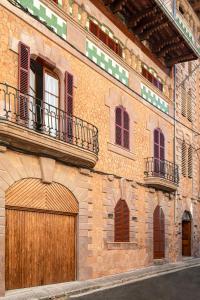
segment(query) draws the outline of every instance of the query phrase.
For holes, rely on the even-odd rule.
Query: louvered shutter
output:
[[[101,41],[105,44],[108,45],[108,38],[109,38],[107,34],[101,29],[99,27],[99,36],[98,36]]]
[[[89,28],[90,32],[92,32],[95,36],[99,37],[99,26],[96,24],[91,20],[90,19]]]
[[[19,42],[18,49],[19,54],[18,57],[18,69],[19,67],[18,76],[18,83],[20,95],[19,96],[19,101],[18,105],[19,111],[19,116],[21,120],[28,120],[28,108],[29,104],[28,103],[29,99],[28,95],[29,91],[30,69],[30,48],[21,42]]]
[[[123,111],[123,126],[124,124],[123,129],[123,146],[128,149],[129,147],[129,117],[127,112],[125,111]]]
[[[122,147],[122,133],[123,135],[122,130],[122,109],[121,107],[117,107],[116,110],[115,123],[116,121],[116,129],[115,136],[116,134],[115,138],[116,142],[117,145],[121,145]]]
[[[69,74],[71,73],[66,72],[65,75],[65,102],[66,120],[66,138],[68,142],[72,141],[73,135],[73,75]]]
[[[186,93],[185,88],[183,85],[181,88],[181,96],[182,100],[181,105],[181,112],[184,117],[186,116]]]
[[[159,138],[160,140],[159,135],[159,131],[160,130],[156,129],[154,131],[154,171],[156,174],[159,173],[159,168],[160,170],[159,166],[160,158],[160,153],[159,153],[160,151]]]
[[[191,89],[190,89],[187,95],[187,118],[191,123],[192,121],[192,94]]]
[[[186,145],[185,141],[183,141],[182,146],[182,174],[185,178],[186,174],[186,151],[187,153]]]
[[[162,176],[165,176],[165,165],[164,161],[165,157],[165,141],[163,133],[161,131],[159,132],[160,136],[159,135],[160,141],[159,140],[160,144],[160,172]]]
[[[188,177],[191,178],[193,177],[193,150],[191,144],[188,149]]]
[[[117,204],[115,208],[115,242],[129,242],[129,209],[125,200],[122,200],[120,199]]]

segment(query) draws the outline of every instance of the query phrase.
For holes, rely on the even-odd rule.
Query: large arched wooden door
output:
[[[185,211],[182,218],[182,255],[185,256],[191,256],[191,218],[192,220],[190,212],[186,211]]]
[[[76,218],[78,211],[78,204],[72,193],[66,188],[58,183],[46,184],[42,183],[39,179],[25,179],[18,182],[8,189],[6,196],[6,270],[5,274],[6,278],[6,289],[13,289],[64,282],[75,280],[76,274]]]
[[[153,219],[153,255],[154,259],[160,259],[165,257],[165,219],[163,211],[161,207],[159,206],[157,206],[154,212]]]

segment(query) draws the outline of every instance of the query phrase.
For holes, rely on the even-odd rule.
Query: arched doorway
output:
[[[6,193],[6,254],[6,270],[5,274],[6,278],[6,289],[14,289],[42,285],[57,283],[75,280],[76,276],[76,218],[78,211],[78,204],[72,193],[65,187],[57,183],[47,184],[42,183],[40,179],[23,179],[9,188]]]
[[[185,211],[182,218],[182,255],[185,256],[191,256],[191,223],[192,219],[191,215],[189,211]]]
[[[155,208],[153,216],[153,255],[154,259],[161,259],[165,257],[165,220],[164,213],[161,207],[159,205]]]

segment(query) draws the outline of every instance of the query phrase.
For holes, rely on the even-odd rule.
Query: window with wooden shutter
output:
[[[164,135],[159,127],[154,130],[154,171],[156,174],[165,175],[164,163],[165,157],[165,140]]]
[[[187,118],[191,123],[192,121],[192,93],[190,88],[189,91],[187,95]]]
[[[163,83],[161,82],[151,73],[143,66],[142,67],[142,75],[150,82],[162,92],[163,90]]]
[[[66,120],[66,138],[69,142],[73,137],[73,75],[68,72],[66,72],[65,75],[65,102]]]
[[[129,221],[130,215],[128,206],[125,200],[122,200],[120,199],[117,204],[115,208],[115,231],[114,235],[115,237],[115,242],[129,242]]]
[[[121,57],[122,57],[122,48],[120,44],[118,43],[105,32],[100,28],[100,26],[91,20],[90,20],[89,24],[89,28],[90,32],[91,32],[97,37],[106,45],[117,54]]]
[[[185,141],[183,141],[182,144],[182,155],[181,159],[182,159],[181,163],[182,169],[182,174],[185,178],[186,174],[186,170],[187,168],[186,163],[186,159],[187,149]]]
[[[182,87],[181,85],[181,112],[184,117],[186,117],[186,104],[187,106],[186,101],[187,103],[186,98],[186,92],[184,84]]]
[[[29,106],[29,102],[28,104],[29,98],[28,96],[29,92],[30,70],[30,48],[26,45],[21,42],[19,42],[18,49],[19,54],[18,57],[18,65],[19,69],[18,74],[18,83],[20,95],[19,100],[18,106],[19,110],[19,116],[21,120],[28,120],[29,116],[28,114]]]
[[[188,149],[188,177],[191,178],[193,177],[193,149],[191,145],[190,145]]]
[[[129,116],[125,109],[121,106],[120,106],[116,108],[115,115],[115,140],[116,144],[121,146],[127,149],[129,149],[129,128]]]

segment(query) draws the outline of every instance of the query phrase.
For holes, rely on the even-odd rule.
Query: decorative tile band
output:
[[[123,84],[128,85],[129,77],[129,72],[125,69],[113,59],[102,50],[89,40],[86,40],[86,56],[91,60],[98,65],[107,72],[117,79],[123,83]]]
[[[181,30],[184,32],[185,36],[187,36],[189,40],[191,40],[192,43],[194,43],[194,38],[193,34],[189,28],[188,27],[186,23],[182,17],[177,13],[176,16],[176,21]]]
[[[152,104],[165,113],[169,114],[169,106],[167,102],[156,94],[152,90],[142,83],[141,84],[141,95],[144,99]]]
[[[19,4],[20,4],[29,11],[30,14],[39,18],[39,20],[44,22],[55,31],[55,33],[62,37],[62,38],[66,39],[67,31],[67,26],[65,21],[60,17],[52,11],[45,5],[40,1],[38,0],[17,0]],[[59,4],[63,2],[59,1]]]

